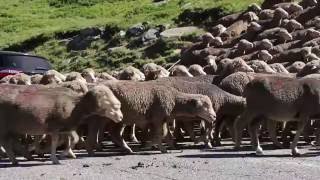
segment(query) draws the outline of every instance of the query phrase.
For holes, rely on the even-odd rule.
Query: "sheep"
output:
[[[289,13],[282,8],[276,8],[274,12],[274,15],[270,25],[273,27],[277,27],[281,25],[283,20],[283,19],[287,19],[289,17]]]
[[[305,64],[305,63],[301,61],[297,61],[291,64],[291,65],[286,68],[290,73],[298,73],[304,68]]]
[[[223,41],[225,41],[229,39],[233,39],[239,36],[242,32],[247,31],[248,26],[251,21],[259,20],[255,13],[251,12],[246,12],[242,17],[242,19],[237,21],[228,27],[226,31],[225,31],[219,36],[221,37]]]
[[[97,79],[97,81],[110,80],[114,80],[112,81],[118,80],[116,78],[109,74],[105,72],[100,72],[102,73],[97,73],[96,77]]]
[[[48,75],[53,74],[54,75],[62,81],[66,81],[66,76],[62,74],[55,70],[49,70],[45,72],[44,75]]]
[[[31,80],[30,76],[27,75],[23,73],[16,73],[18,74],[10,75],[9,75],[5,77],[0,80],[0,83],[5,84],[9,84],[7,83],[11,84],[26,85],[31,85]]]
[[[95,83],[97,80],[95,76],[95,71],[91,68],[87,68],[83,70],[81,74],[84,79],[87,81],[85,82],[91,83]]]
[[[257,55],[258,55],[258,59],[260,59],[266,62],[272,61],[273,57],[269,52],[270,51],[264,50],[260,50],[262,51],[259,51]]]
[[[191,65],[189,68],[189,72],[194,76],[197,76],[206,75],[206,74],[203,69],[200,65],[194,64],[195,65]]]
[[[0,80],[0,84],[9,84],[10,79],[15,75],[8,75],[6,76],[1,79]]]
[[[296,17],[295,18],[299,23],[304,24],[311,19],[315,17],[320,15],[320,6],[313,6],[315,7],[310,7],[306,9],[302,12]]]
[[[239,41],[237,48],[238,51],[242,52],[241,55],[246,54],[246,50],[247,51],[253,48],[254,46],[254,44],[244,39],[243,39]]]
[[[293,19],[290,19],[284,26],[284,28],[286,28],[288,32],[294,32],[296,30],[302,30],[304,28],[302,24]]]
[[[288,3],[280,3],[273,6],[273,8],[281,8],[288,12],[289,14],[301,12],[303,11],[303,7],[295,3],[291,3],[292,2]]]
[[[293,36],[285,29],[281,28],[277,33],[277,35],[279,39],[279,41],[282,41],[280,42],[286,43],[287,41],[291,41],[293,40]]]
[[[256,22],[251,22],[248,26],[247,32],[251,33],[254,32],[258,32],[262,30],[262,26]]]
[[[273,46],[270,50],[269,48],[269,52],[273,55],[276,54],[281,53],[290,49],[298,48],[301,47],[302,41],[298,40],[295,40],[293,41],[281,44],[279,44],[275,46]]]
[[[274,15],[274,10],[268,9],[262,9],[264,10],[260,11],[259,15],[258,15],[260,20],[273,19]]]
[[[254,146],[257,155],[263,155],[263,150],[260,146],[257,133],[257,129],[262,119],[269,121],[289,122],[294,121],[298,122],[298,128],[291,146],[292,155],[296,157],[300,155],[297,145],[300,136],[306,124],[312,116],[319,114],[319,93],[320,81],[313,79],[304,79],[298,80],[293,78],[281,77],[272,77],[256,78],[247,85],[245,89],[245,95],[247,102],[247,107],[244,113],[236,121],[234,125],[236,143],[235,144],[235,148],[240,148],[242,130],[248,123],[252,138],[252,145]],[[287,94],[287,96],[283,96],[283,94]]]
[[[215,128],[216,128],[214,136],[214,140],[219,144],[219,129],[221,124],[225,121],[226,124],[230,131],[231,135],[233,134],[231,130],[234,118],[241,113],[242,113],[245,107],[245,102],[243,98],[238,96],[233,95],[224,91],[215,85],[207,83],[205,82],[211,82],[215,76],[198,76],[197,78],[183,77],[175,77],[163,78],[155,81],[161,84],[165,84],[178,90],[185,93],[197,94],[201,94],[206,95],[211,99],[213,107],[217,115],[216,123]]]
[[[208,32],[203,35],[202,36],[202,41],[204,45],[205,43],[206,47],[210,47],[210,43],[214,40],[214,36],[210,33]]]
[[[121,103],[121,110],[124,115],[122,123],[115,132],[114,136],[120,143],[122,148],[126,149],[127,152],[132,153],[132,150],[127,145],[121,137],[123,128],[127,125],[134,124],[143,129],[149,127],[152,134],[152,143],[158,146],[159,150],[164,153],[168,151],[166,149],[161,143],[162,139],[162,135],[166,136],[166,129],[164,129],[166,122],[170,122],[172,118],[181,116],[186,117],[199,117],[209,122],[213,122],[216,117],[211,101],[208,96],[192,94],[186,94],[169,87],[148,82],[132,82],[128,81],[124,82],[106,83],[102,83],[110,88]],[[161,78],[160,80],[165,78]]]
[[[320,59],[316,54],[312,53],[311,53],[307,55],[306,54],[305,61],[307,62],[315,60],[320,60]]]
[[[298,72],[297,73],[297,77],[301,77],[305,76],[309,74],[320,73],[320,61],[316,60],[312,60],[314,61],[311,61],[305,64],[302,69]]]
[[[141,71],[136,68],[132,66],[129,66],[125,68],[119,72],[118,77],[119,80],[128,80],[139,81],[143,81],[145,80],[145,76],[144,75]]]
[[[207,74],[214,74],[216,73],[218,68],[216,62],[216,58],[218,57],[210,55],[206,57],[205,60],[206,60],[208,65],[207,65],[203,67],[203,71]]]
[[[282,29],[280,27],[276,27],[274,28],[273,28],[265,30],[257,36],[256,40],[269,39],[275,39],[277,37],[277,33]]]
[[[170,73],[170,72],[166,70],[166,69],[161,66],[157,65],[153,63],[148,63],[146,64],[142,67],[142,71],[145,75],[145,79],[146,81],[150,80],[154,80],[159,78],[168,77]]]
[[[318,38],[316,38],[306,42],[301,46],[305,47],[307,46],[315,48],[316,47],[320,45],[320,37]]]
[[[271,74],[255,73],[238,72],[231,74],[224,78],[219,82],[218,86],[222,89],[232,94],[239,96],[243,96],[244,90],[247,84],[257,77],[274,76],[280,76],[294,78],[297,76],[294,74],[285,74],[273,73]]]
[[[39,83],[37,84],[44,84],[42,85],[53,84],[58,84],[62,83],[62,80],[59,78],[54,74],[44,74],[41,79]]]
[[[48,84],[47,88],[48,87],[65,87],[72,90],[77,93],[80,94],[85,94],[89,91],[87,85],[87,84],[80,80],[72,80],[74,81],[69,81],[63,82],[59,84]]]
[[[217,37],[218,36],[226,30],[227,28],[221,24],[219,24],[217,25],[212,28],[211,28],[210,32],[211,32],[213,36]]]
[[[170,71],[170,76],[184,76],[193,77],[193,76],[188,70],[185,66],[181,65],[177,65],[173,67]]]
[[[293,49],[277,54],[273,56],[273,59],[268,63],[277,63],[288,62],[292,62],[292,63],[296,61],[306,61],[306,58],[308,54],[311,54],[311,47],[304,47],[302,48],[297,48]]]
[[[275,4],[287,2],[289,2],[292,0],[264,0],[261,6],[262,9],[265,9],[272,8]]]
[[[305,9],[309,7],[316,6],[318,2],[316,1],[318,0],[304,0],[300,1],[299,5],[303,7]]]
[[[82,73],[76,72],[71,72],[66,74],[66,77],[65,81],[69,81],[78,80],[83,82],[84,83],[88,83],[85,81],[87,80],[83,78],[81,74]]]
[[[0,92],[1,95],[0,102],[1,125],[0,142],[6,151],[12,164],[18,164],[11,147],[16,140],[10,135],[25,133],[32,135],[50,134],[52,138],[51,153],[51,159],[54,164],[58,164],[59,162],[56,156],[56,146],[58,141],[59,133],[68,132],[76,127],[81,122],[82,118],[92,114],[96,114],[111,119],[116,122],[120,122],[122,119],[121,105],[118,99],[113,94],[110,89],[103,85],[99,85],[93,88],[84,95],[79,95],[66,88],[56,87],[58,88],[49,88],[39,85],[22,86],[12,85],[1,85]]]
[[[255,13],[257,13],[261,12],[262,9],[261,8],[258,4],[254,3],[253,3],[249,5],[247,11],[251,11]]]
[[[258,60],[253,60],[247,63],[252,69],[253,69],[255,73],[276,73],[266,62]]]
[[[219,74],[223,76],[226,76],[235,72],[254,72],[254,70],[249,66],[246,63],[243,59],[239,58],[235,58],[235,59],[229,61],[229,60],[226,61],[226,65],[223,65],[221,64],[222,62],[220,61],[220,67],[223,66],[221,67],[225,66],[224,67],[220,72]]]
[[[273,69],[276,73],[280,73],[289,74],[289,72],[282,64],[278,63],[273,63],[275,64],[271,64],[269,65],[271,69]]]
[[[268,39],[262,39],[261,41],[257,41],[253,42],[254,46],[256,50],[268,50],[273,48],[273,43]]]
[[[31,78],[31,84],[40,84],[40,82],[43,77],[43,75],[39,74],[34,74],[36,75],[32,75]]]
[[[217,20],[218,25],[219,24],[222,24],[223,26],[228,27],[239,19],[242,15],[242,13],[233,13],[235,14],[231,14],[223,17]]]

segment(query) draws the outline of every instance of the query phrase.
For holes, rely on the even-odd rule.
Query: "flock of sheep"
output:
[[[112,141],[128,153],[133,152],[124,139],[125,128],[129,129],[130,141],[140,142],[146,147],[157,146],[161,152],[168,152],[162,141],[174,149],[177,141],[184,141],[187,134],[196,143],[203,141],[208,148],[212,148],[212,143],[220,146],[221,132],[226,130],[235,142],[235,149],[240,148],[243,130],[248,131],[257,155],[263,154],[258,135],[260,131],[267,132],[275,146],[280,148],[289,143],[292,129],[297,130],[291,145],[292,155],[299,156],[297,144],[302,133],[306,142],[311,143],[310,136],[316,135],[315,144],[320,145],[320,124],[316,121],[320,113],[320,72],[320,4],[315,0],[303,0],[299,4],[292,2],[279,3],[275,0],[266,0],[261,7],[255,4],[251,5],[246,11],[226,16],[218,20],[218,24],[201,37],[201,41],[183,49],[180,62],[168,70],[158,65],[151,63],[147,64],[140,70],[130,66],[112,74],[104,73],[97,73],[92,69],[85,69],[82,73],[74,72],[62,74],[54,70],[49,70],[43,75],[30,76],[23,74],[10,75],[0,80],[0,133],[1,155],[8,156],[13,164],[18,164],[14,154],[22,155],[28,159],[32,159],[32,152],[40,155],[51,152],[51,159],[55,164],[59,163],[56,153],[57,146],[65,145],[61,156],[76,157],[72,150],[77,143],[84,143],[89,155],[94,155],[95,150],[101,149],[105,131],[108,131]],[[277,136],[281,133],[283,143],[279,142]],[[142,136],[136,137],[139,132]]]

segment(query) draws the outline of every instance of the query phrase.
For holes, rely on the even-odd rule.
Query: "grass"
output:
[[[0,13],[0,49],[12,46],[14,44],[18,44],[36,36],[42,35],[47,37],[51,37],[58,32],[63,32],[80,29],[85,27],[96,26],[103,26],[112,23],[117,24],[119,27],[126,28],[138,22],[148,21],[154,24],[163,24],[168,23],[172,24],[174,19],[181,13],[187,9],[206,9],[216,7],[222,7],[228,12],[238,11],[247,7],[248,4],[255,2],[261,2],[261,0],[175,0],[171,0],[162,5],[154,5],[151,0],[1,0]]]

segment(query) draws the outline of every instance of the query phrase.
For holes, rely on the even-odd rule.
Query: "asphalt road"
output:
[[[76,151],[79,158],[61,160],[61,165],[52,165],[48,159],[37,159],[34,161],[26,161],[19,157],[21,161],[19,167],[12,167],[7,159],[0,161],[0,179],[56,179],[60,180],[69,179],[126,179],[134,180],[149,179],[181,179],[185,180],[192,179],[277,179],[285,180],[302,179],[320,179],[320,150],[310,146],[302,146],[301,151],[304,154],[300,157],[294,158],[290,156],[290,149],[273,150],[271,145],[267,145],[263,146],[265,150],[263,157],[256,157],[250,147],[244,147],[242,151],[234,151],[230,142],[224,142],[224,146],[208,150],[198,150],[202,147],[198,145],[183,144],[183,150],[173,150],[167,154],[161,154],[157,151],[141,151],[133,155],[125,155],[118,153],[116,148],[110,148],[114,145],[107,145],[106,151],[102,153],[97,153],[96,157],[88,157],[84,151]]]

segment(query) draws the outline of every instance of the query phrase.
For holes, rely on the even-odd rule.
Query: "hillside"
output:
[[[134,39],[114,37],[102,38],[97,39],[83,50],[69,51],[66,46],[68,40],[78,34],[80,29],[88,27],[99,27],[103,29],[107,26],[107,30],[126,30],[133,25],[142,22],[148,22],[148,26],[153,27],[157,25],[171,25],[168,27],[195,25],[205,27],[207,22],[211,22],[224,14],[237,11],[246,8],[248,4],[262,1],[248,0],[171,0],[155,3],[150,0],[2,0],[0,12],[0,49],[21,51],[25,51],[44,56],[51,60],[55,67],[60,70],[78,70],[84,67],[90,66],[103,70],[116,69],[128,63],[138,66],[152,60],[160,64],[168,63],[177,59],[177,55],[173,51],[177,49],[185,43],[180,41],[192,41],[197,33],[189,34],[184,39],[159,41],[155,42],[156,49],[161,48],[159,52],[154,52],[150,55],[146,55],[145,49],[153,45],[134,47],[126,45],[134,43]],[[113,47],[121,47],[111,53],[106,50]],[[114,35],[118,34],[114,31]]]

